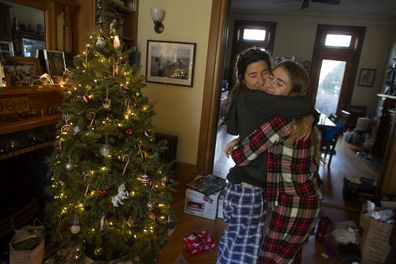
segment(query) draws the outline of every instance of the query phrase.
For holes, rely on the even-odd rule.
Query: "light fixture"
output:
[[[152,8],[151,11],[151,16],[154,22],[154,29],[156,33],[162,33],[164,30],[164,26],[162,23],[163,17],[164,19],[165,12],[163,9],[157,8]]]

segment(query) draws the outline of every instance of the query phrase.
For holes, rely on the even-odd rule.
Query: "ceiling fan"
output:
[[[341,1],[339,0],[302,0],[302,2],[301,9],[305,9],[309,7],[309,3],[312,2],[314,2],[326,4],[336,5],[340,4]]]

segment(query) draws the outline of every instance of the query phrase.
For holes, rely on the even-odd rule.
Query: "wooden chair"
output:
[[[323,135],[322,144],[322,153],[325,153],[324,154],[325,159],[329,153],[329,159],[327,165],[330,166],[332,160],[332,156],[335,155],[335,148],[339,137],[344,131],[345,125],[347,124],[348,118],[350,114],[349,112],[342,110],[341,114],[338,116],[334,116],[334,121],[332,120],[336,125],[336,127],[332,128],[328,128],[324,131]]]

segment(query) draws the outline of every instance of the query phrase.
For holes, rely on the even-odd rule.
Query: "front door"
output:
[[[335,26],[327,25],[318,25],[318,27],[310,76],[310,86],[309,93],[315,103],[316,108],[327,115],[334,114],[338,114],[350,105],[356,73],[365,31],[364,27]]]

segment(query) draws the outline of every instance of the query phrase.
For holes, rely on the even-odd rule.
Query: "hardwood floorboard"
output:
[[[323,190],[324,196],[321,214],[329,217],[333,223],[337,223],[351,220],[358,224],[359,222],[361,203],[354,201],[344,201],[342,194],[343,182],[344,177],[365,177],[377,179],[379,172],[373,171],[364,161],[359,158],[353,150],[353,146],[345,142],[341,138],[336,147],[336,154],[333,158],[330,169],[325,165],[320,166],[319,172],[323,181]],[[183,237],[192,232],[203,230],[208,230],[213,236],[217,245],[222,234],[225,225],[222,219],[211,220],[200,217],[189,215],[184,213],[184,195],[185,191],[182,186],[177,194],[175,194],[174,201],[174,206],[178,220],[177,225],[161,252],[159,259],[158,264],[169,264],[174,263],[175,259],[180,255],[184,256],[189,264],[211,264],[216,262],[217,247],[215,250],[196,256],[190,256],[183,250]],[[319,242],[315,241],[314,235],[310,235],[308,242],[304,245],[303,252],[303,264],[341,264],[345,263],[337,256],[332,256],[325,258],[320,254],[328,252],[328,247]],[[231,165],[228,160],[218,156],[214,171],[222,173],[226,173]],[[223,142],[228,142],[228,140],[223,140]],[[220,149],[222,154],[221,146],[217,149]]]

